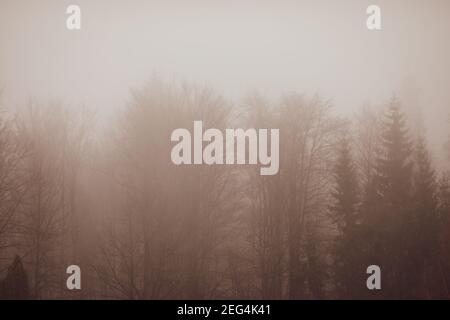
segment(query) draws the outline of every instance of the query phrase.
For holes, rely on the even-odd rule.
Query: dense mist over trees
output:
[[[337,116],[326,97],[289,93],[274,101],[256,92],[235,105],[212,89],[188,85],[170,84],[155,78],[145,86],[132,92],[128,104],[103,131],[96,130],[96,116],[85,110],[72,110],[61,103],[45,104],[31,103],[15,112],[0,113],[0,298],[36,299],[341,299],[450,298],[450,175],[435,168],[426,137],[416,133],[405,115],[403,102],[395,96],[376,107],[364,106],[348,119]],[[280,169],[276,176],[261,176],[255,166],[242,165],[212,166],[205,165],[177,166],[171,162],[171,132],[178,128],[190,128],[195,120],[202,120],[206,128],[280,128]],[[371,291],[366,288],[367,266],[380,265],[382,272],[382,291]],[[66,268],[74,263],[82,269],[82,291],[68,291]]]

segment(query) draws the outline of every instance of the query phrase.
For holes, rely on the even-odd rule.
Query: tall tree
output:
[[[343,298],[351,298],[357,293],[359,285],[362,279],[357,275],[363,275],[357,262],[358,254],[354,247],[358,245],[356,240],[358,224],[358,199],[359,192],[358,187],[357,174],[351,153],[352,153],[348,138],[344,137],[340,143],[337,158],[337,163],[334,170],[334,188],[331,194],[333,199],[333,203],[330,207],[331,216],[338,233],[334,249],[335,263],[334,272],[339,296]]]
[[[19,240],[17,231],[20,213],[25,203],[25,196],[28,188],[25,182],[26,173],[23,169],[25,159],[28,151],[18,141],[16,132],[13,130],[11,122],[6,120],[3,116],[0,119],[0,255],[2,259],[0,261],[0,270],[6,270],[7,266],[12,262],[16,253],[16,248]]]
[[[326,292],[327,265],[324,259],[328,233],[322,232],[328,222],[327,211],[327,200],[329,193],[334,143],[342,127],[342,122],[331,114],[331,104],[317,96],[306,98],[302,95],[295,93],[283,96],[280,104],[272,106],[262,99],[253,99],[250,109],[250,126],[280,128],[280,170],[278,175],[271,177],[252,176],[250,180],[251,192],[250,197],[253,203],[251,223],[249,227],[252,235],[251,239],[257,255],[255,259],[261,285],[262,297],[267,298],[289,297],[291,299],[318,298],[323,297]]]
[[[413,179],[413,199],[414,211],[413,209],[414,229],[410,230],[412,248],[410,249],[412,262],[414,263],[415,285],[411,290],[418,297],[430,297],[433,284],[433,279],[438,273],[429,271],[433,270],[437,263],[438,245],[438,233],[437,190],[437,184],[436,177],[426,145],[425,138],[419,137],[417,142],[414,156],[415,164]]]
[[[398,298],[406,296],[410,285],[406,270],[415,268],[408,264],[408,255],[410,243],[410,231],[414,223],[411,212],[411,195],[412,154],[411,145],[405,120],[400,108],[400,102],[394,97],[389,105],[383,125],[383,130],[381,135],[380,150],[377,161],[376,170],[374,177],[367,187],[364,209],[365,222],[367,226],[368,254],[368,260],[380,266],[383,273],[384,287],[381,294],[386,298]]]
[[[77,240],[73,236],[77,224],[73,218],[75,198],[75,180],[76,160],[83,155],[82,148],[77,146],[84,144],[83,130],[74,130],[75,121],[69,116],[66,108],[60,104],[39,105],[35,103],[17,114],[16,128],[19,142],[27,152],[26,157],[23,162],[22,169],[25,173],[24,183],[26,187],[25,199],[20,211],[20,222],[17,230],[21,237],[21,241],[18,247],[24,258],[24,263],[30,274],[31,295],[35,298],[62,298],[66,294],[64,270],[70,264],[80,264],[74,253]]]
[[[167,298],[199,298],[221,297],[222,275],[225,271],[225,245],[230,234],[229,224],[233,222],[233,216],[236,211],[234,199],[237,190],[233,184],[234,177],[226,166],[177,166],[170,161],[171,148],[170,135],[177,128],[192,128],[195,120],[202,119],[206,128],[226,128],[228,124],[229,105],[218,95],[206,88],[171,85],[156,79],[143,89],[136,91],[132,101],[123,115],[112,151],[108,156],[110,164],[109,181],[114,183],[108,196],[113,206],[107,209],[109,214],[100,248],[101,257],[96,266],[100,280],[106,288],[105,295],[109,297],[122,298],[160,299]]]
[[[252,200],[247,221],[249,230],[250,245],[251,249],[249,253],[253,255],[253,268],[257,270],[256,277],[256,281],[260,283],[259,289],[261,298],[266,299],[281,299],[283,292],[283,280],[285,265],[285,249],[284,251],[286,218],[285,213],[285,186],[279,175],[267,177],[260,176],[258,170],[249,170],[248,191],[249,196]],[[248,111],[248,119],[246,125],[252,127],[269,128],[278,126],[278,121],[273,106],[269,105],[268,101],[260,95],[255,95],[247,99]]]

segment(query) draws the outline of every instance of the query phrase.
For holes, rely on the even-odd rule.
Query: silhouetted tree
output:
[[[330,185],[330,176],[332,169],[333,147],[343,123],[332,115],[330,103],[317,96],[309,98],[294,93],[284,96],[279,104],[270,105],[267,100],[257,96],[251,99],[249,105],[249,127],[280,128],[280,170],[278,175],[270,177],[262,177],[257,174],[251,176],[250,181],[251,217],[249,225],[250,238],[256,255],[254,259],[263,298],[272,298],[287,297],[291,299],[317,298],[325,296],[328,271],[325,255],[328,234],[324,231],[327,223],[327,203]]]
[[[109,180],[112,185],[108,197],[112,204],[108,211],[108,219],[104,225],[99,253],[102,258],[98,260],[96,267],[97,273],[105,289],[103,294],[108,297],[133,299],[202,298],[222,296],[223,274],[225,270],[226,244],[231,233],[229,227],[237,210],[234,199],[237,190],[233,184],[234,177],[225,166],[176,166],[170,159],[171,147],[170,136],[174,129],[192,127],[195,120],[202,119],[205,127],[226,128],[230,107],[221,97],[209,89],[187,86],[173,86],[156,79],[143,89],[135,92],[131,102],[125,111],[108,158]]]
[[[376,172],[377,158],[378,160],[381,142],[380,133],[382,130],[382,115],[380,111],[383,109],[369,106],[364,106],[359,109],[355,115],[354,125],[352,126],[352,130],[354,138],[355,162],[358,168],[358,172],[360,176],[361,184],[364,188],[368,187]]]
[[[27,275],[23,267],[21,258],[18,256],[16,256],[12,264],[8,269],[6,277],[4,280],[0,281],[0,299],[15,300],[25,300],[30,298],[28,279]]]
[[[333,203],[330,207],[331,218],[337,229],[338,235],[335,241],[335,265],[333,269],[335,276],[338,292],[341,298],[352,298],[358,292],[357,288],[361,286],[363,271],[357,260],[360,253],[356,249],[360,242],[357,238],[358,219],[358,212],[359,194],[357,177],[357,173],[354,164],[348,138],[345,136],[339,144],[337,163],[334,170],[335,185],[331,194],[333,198]]]
[[[0,255],[3,261],[0,260],[0,270],[7,266],[2,263],[10,264],[15,254],[15,249],[18,245],[20,240],[18,234],[19,217],[25,203],[25,198],[28,187],[26,183],[26,173],[23,169],[28,150],[19,143],[17,135],[12,125],[12,121],[7,120],[2,114],[0,118]]]
[[[286,261],[284,244],[286,240],[286,200],[285,184],[280,177],[281,173],[276,176],[260,176],[258,169],[252,170],[250,168],[247,193],[251,201],[249,208],[250,213],[246,219],[248,226],[249,239],[251,249],[247,254],[251,255],[252,269],[256,270],[255,281],[258,285],[261,298],[266,299],[281,299],[283,295],[283,278]],[[261,95],[257,94],[247,98],[247,120],[244,124],[250,127],[261,128],[279,127],[279,121],[275,108]]]
[[[438,191],[438,204],[439,226],[439,244],[438,267],[437,273],[441,276],[441,289],[442,287],[446,298],[450,298],[450,226],[450,173],[447,172],[443,174],[439,182]]]
[[[33,106],[15,115],[15,122],[0,116],[0,274],[0,299],[92,298],[149,299],[261,298],[267,299],[380,298],[450,298],[450,178],[444,174],[439,183],[424,137],[412,146],[404,117],[397,99],[391,101],[384,119],[375,108],[362,108],[351,128],[333,114],[330,103],[316,96],[310,98],[294,93],[285,95],[276,103],[257,95],[248,98],[246,108],[233,107],[213,90],[186,85],[175,86],[156,79],[140,90],[134,91],[129,103],[112,127],[90,148],[87,119],[78,117],[60,105]],[[191,128],[194,120],[202,120],[205,127],[223,129],[235,127],[280,129],[280,166],[278,175],[261,177],[258,166],[176,166],[170,160],[170,135],[176,128]],[[69,293],[65,287],[65,268],[70,264],[82,265],[84,284],[80,294]],[[366,267],[373,264],[380,265],[382,273],[382,291],[369,291],[366,287]]]
[[[25,203],[22,208],[20,218],[20,225],[18,229],[22,239],[18,249],[23,252],[24,260],[30,273],[31,296],[36,299],[56,297],[61,297],[61,287],[66,285],[61,280],[61,275],[67,266],[60,254],[65,251],[60,250],[63,245],[63,236],[69,231],[64,226],[64,204],[62,195],[64,191],[63,176],[63,154],[61,150],[66,146],[65,127],[67,123],[57,115],[61,110],[62,106],[58,104],[51,104],[46,106],[38,105],[31,105],[17,116],[17,132],[19,141],[27,150],[27,156],[24,162],[23,169],[26,173],[25,183],[27,187],[27,192],[25,198]],[[70,249],[65,247],[66,251]]]
[[[408,256],[411,249],[411,231],[415,226],[411,207],[412,193],[411,189],[412,183],[411,179],[412,171],[412,152],[405,121],[400,109],[400,102],[394,97],[389,106],[383,126],[381,137],[381,143],[376,166],[376,174],[367,187],[365,201],[363,205],[365,222],[368,226],[367,233],[368,246],[367,251],[369,261],[380,266],[383,273],[384,285],[382,295],[386,298],[398,298],[407,296],[410,285],[409,279],[410,271],[414,269]]]
[[[415,282],[415,286],[409,290],[415,293],[416,297],[429,297],[433,294],[430,293],[432,278],[440,273],[430,272],[436,266],[438,250],[438,230],[437,193],[437,186],[436,177],[426,145],[425,139],[421,136],[416,144],[415,157],[415,168],[413,178],[414,185],[413,190],[413,197],[414,211],[413,215],[414,223],[414,229],[410,230],[412,246],[411,251],[412,266],[414,266]]]

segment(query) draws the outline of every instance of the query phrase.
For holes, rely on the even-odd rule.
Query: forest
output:
[[[450,299],[450,173],[435,166],[426,133],[414,127],[406,112],[401,98],[394,95],[376,106],[363,106],[348,118],[335,113],[332,102],[325,97],[292,92],[272,100],[259,93],[250,94],[237,105],[211,88],[173,83],[155,79],[130,93],[129,101],[107,125],[99,126],[97,114],[82,108],[69,108],[63,103],[41,103],[34,101],[13,111],[3,110],[0,115],[0,299],[369,299]],[[202,165],[178,166],[171,161],[171,133],[178,128],[191,128],[194,121],[203,121],[205,128],[279,128],[279,171],[277,175],[261,176],[258,167],[245,165],[217,166]],[[82,271],[82,289],[70,291],[66,286],[68,265],[79,265]],[[366,268],[371,265],[379,265],[382,273],[382,290],[368,290]],[[450,157],[450,142],[445,147]]]

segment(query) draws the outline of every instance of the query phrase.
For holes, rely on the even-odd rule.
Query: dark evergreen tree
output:
[[[412,293],[418,298],[423,298],[432,296],[435,287],[433,279],[437,276],[436,272],[432,272],[436,267],[437,263],[438,245],[438,227],[437,196],[437,185],[435,172],[433,168],[424,138],[420,138],[417,143],[415,155],[415,160],[413,202],[414,206],[413,221],[413,228],[410,232],[410,242],[412,246],[410,250],[411,263],[415,266],[413,271],[415,275],[414,279],[415,285],[411,289]]]
[[[28,278],[23,266],[20,256],[16,256],[12,264],[8,269],[6,277],[0,284],[0,298],[8,300],[25,300],[30,298],[29,289]]]
[[[359,243],[355,241],[357,236],[358,219],[357,215],[358,193],[358,188],[357,175],[351,154],[351,149],[347,138],[343,138],[340,144],[338,152],[337,163],[334,170],[335,187],[332,193],[333,203],[330,207],[330,212],[338,233],[334,250],[335,260],[334,274],[338,293],[341,298],[350,298],[355,296],[359,290],[357,288],[361,286],[362,280],[358,275],[364,275],[363,271],[357,261],[359,252],[355,248]]]
[[[381,295],[385,298],[405,298],[410,287],[410,273],[414,266],[409,265],[410,235],[414,222],[412,218],[412,183],[411,179],[412,171],[412,151],[405,119],[400,110],[400,102],[394,97],[389,106],[383,126],[384,127],[381,138],[381,149],[378,156],[376,173],[368,188],[370,192],[366,197],[367,204],[362,207],[369,211],[364,213],[366,220],[368,244],[367,249],[367,262],[380,266],[383,274],[383,288]]]
[[[438,268],[438,272],[441,276],[441,283],[443,291],[443,294],[447,299],[450,298],[450,173],[445,173],[439,181],[438,192],[438,205],[439,227],[439,241]]]
[[[414,197],[418,207],[424,215],[435,213],[437,206],[437,201],[436,194],[437,188],[436,175],[431,163],[430,156],[424,138],[420,138],[417,144],[415,158],[415,164],[416,166],[414,176]],[[435,220],[435,215],[426,220]]]

